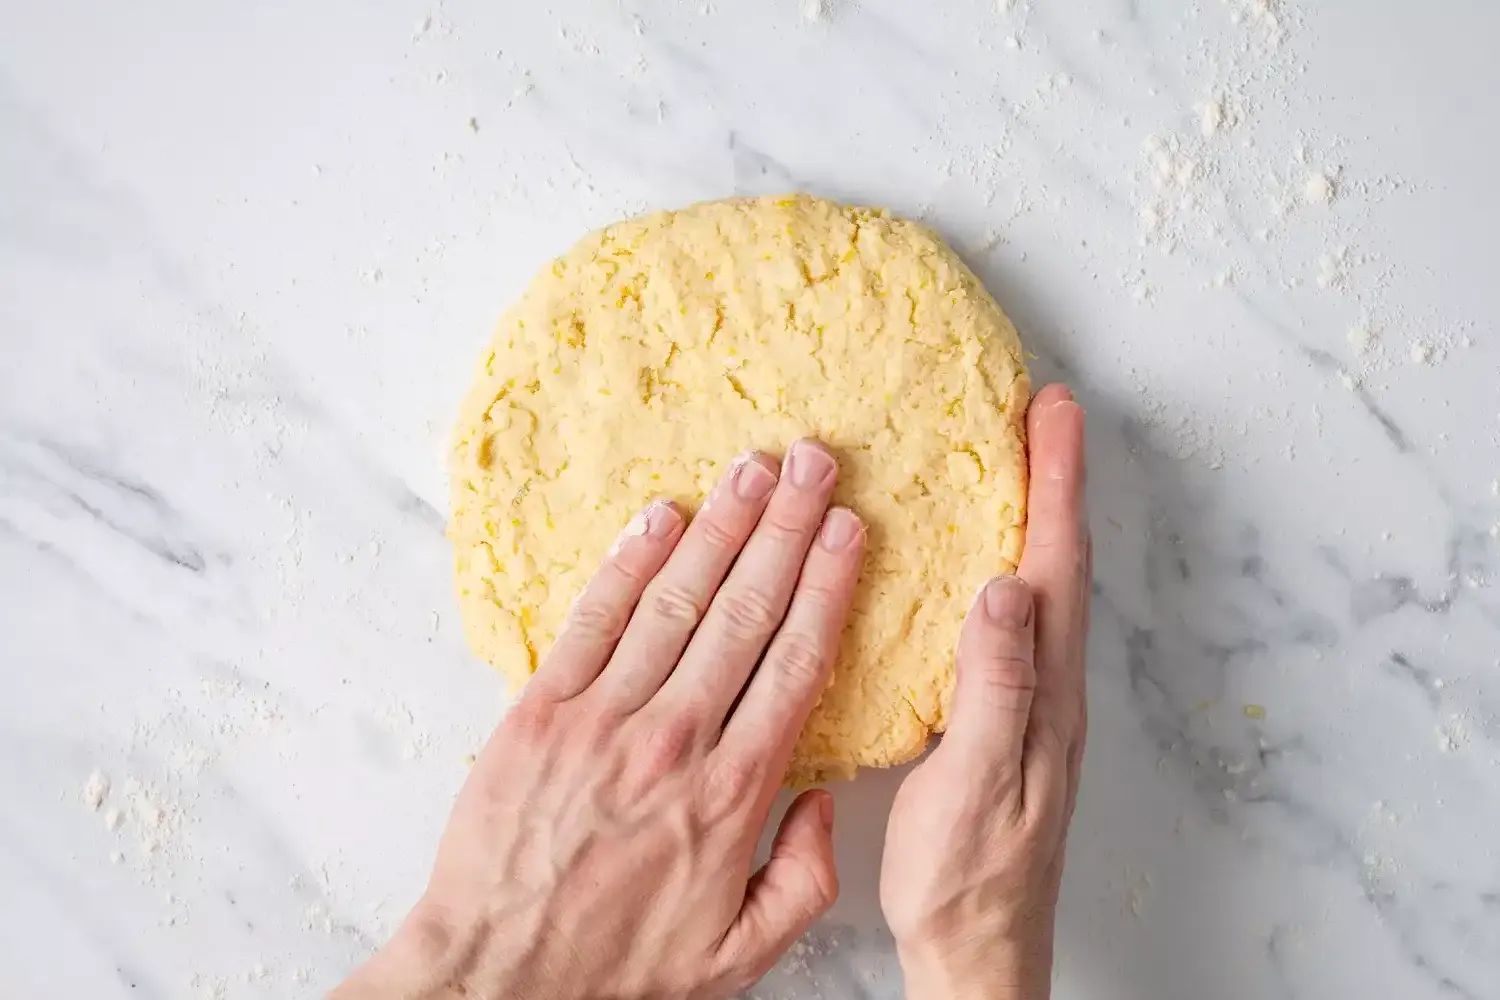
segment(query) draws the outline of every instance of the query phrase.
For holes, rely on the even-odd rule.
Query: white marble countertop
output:
[[[0,973],[0,993],[14,997],[245,998],[314,995],[381,939],[419,889],[452,791],[503,702],[500,682],[466,653],[450,597],[442,450],[453,412],[494,318],[552,252],[618,215],[733,193],[801,188],[927,217],[967,255],[1023,329],[1041,377],[1067,377],[1089,407],[1098,586],[1091,656],[1092,744],[1061,913],[1057,995],[1064,1000],[1500,997],[1500,337],[1495,320],[1500,7],[1478,1],[1417,5],[1394,0],[1261,0],[763,3],[553,2],[104,3],[0,3]],[[872,773],[838,789],[844,899],[756,996],[895,997],[900,988],[873,897],[881,822],[899,774]]]

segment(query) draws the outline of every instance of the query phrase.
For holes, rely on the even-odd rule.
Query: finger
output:
[[[784,473],[749,541],[710,606],[674,672],[663,686],[659,696],[665,711],[696,717],[710,741],[717,738],[727,713],[784,616],[810,546],[831,498],[836,476],[836,462],[820,444],[806,439],[795,442],[788,451]]]
[[[1049,796],[1051,788],[1066,788],[1067,758],[1074,743],[1082,737],[1083,689],[1081,644],[1088,598],[1088,547],[1084,505],[1084,413],[1063,388],[1050,386],[1037,396],[1029,413],[1030,482],[1027,539],[1018,573],[1034,594],[1037,680],[1026,744],[1026,784]]]
[[[765,762],[767,774],[781,782],[797,738],[827,684],[854,594],[865,541],[864,526],[852,511],[833,507],[825,517],[816,542],[808,553],[785,619],[724,728],[718,752],[736,755],[742,760]]]
[[[1030,421],[1034,419],[1054,403],[1065,401],[1073,401],[1074,397],[1069,387],[1063,383],[1050,383],[1038,391],[1032,398],[1028,408],[1028,427],[1030,427]]]
[[[989,780],[1011,781],[1019,788],[1024,744],[1036,683],[1033,603],[1031,591],[1023,581],[1009,575],[991,579],[981,590],[962,627],[957,650],[957,677],[947,731],[940,749],[943,754],[963,754],[974,765],[967,769]]]
[[[614,543],[600,567],[570,611],[559,634],[529,688],[553,700],[564,700],[580,694],[600,673],[622,635],[645,588],[667,560],[682,533],[685,520],[670,501],[657,501],[635,516]]]
[[[622,712],[633,712],[651,699],[674,668],[715,593],[758,521],[777,482],[777,464],[773,458],[752,452],[736,460],[691,521],[661,571],[649,582],[609,664],[596,684],[601,696]]]
[[[1057,577],[1076,575],[1084,556],[1084,530],[1083,503],[1085,475],[1083,448],[1084,414],[1064,385],[1049,385],[1034,398],[1028,412],[1029,489],[1027,530],[1022,563],[1036,573]]]
[[[808,927],[831,907],[839,894],[832,837],[833,799],[827,791],[815,790],[803,793],[791,805],[776,833],[768,862],[750,878],[742,908],[720,946],[720,960],[726,968],[751,982],[763,975]]]
[[[1076,804],[1078,790],[1081,782],[1081,771],[1087,742],[1088,720],[1087,685],[1086,671],[1080,670],[1078,677],[1078,732],[1070,747],[1067,766],[1068,800],[1065,823],[1070,823]],[[1086,550],[1084,578],[1084,594],[1082,612],[1082,621],[1075,639],[1080,657],[1086,646],[1090,623],[1093,587],[1093,552],[1092,535],[1087,533],[1085,543]]]

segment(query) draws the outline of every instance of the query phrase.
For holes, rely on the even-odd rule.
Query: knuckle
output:
[[[568,736],[571,742],[586,753],[590,759],[602,759],[608,754],[618,735],[617,719],[596,709],[582,714],[570,720]]]
[[[1028,551],[1052,552],[1060,547],[1064,543],[1060,531],[1054,526],[1039,523],[1035,525],[1028,523],[1028,531],[1024,542]]]
[[[1058,829],[1059,823],[1067,808],[1066,803],[1060,795],[1038,795],[1021,804],[1014,826],[1006,833],[1010,852],[1013,856],[1030,859],[1039,870],[1050,860],[1057,847]]]
[[[786,687],[799,690],[816,685],[825,674],[829,658],[823,649],[812,637],[799,633],[785,634],[778,643],[772,661],[778,680]]]
[[[834,868],[827,866],[816,866],[809,874],[809,879],[812,884],[809,899],[811,906],[811,916],[815,918],[830,909],[838,899],[840,888],[837,874]]]
[[[505,717],[504,726],[510,736],[524,745],[533,746],[544,742],[550,735],[556,710],[554,705],[539,697],[523,696],[510,710]]]
[[[820,611],[836,607],[839,602],[837,592],[825,582],[812,581],[804,578],[800,583],[797,590],[796,599],[799,603],[804,604]]]
[[[757,527],[757,532],[762,533],[781,543],[789,543],[799,541],[807,536],[821,519],[823,511],[811,512],[799,504],[772,504],[768,509]]]
[[[708,514],[700,519],[700,531],[702,540],[713,549],[731,552],[738,551],[743,544],[743,538],[715,514]]]
[[[650,552],[636,548],[630,550],[617,552],[607,556],[607,564],[621,580],[638,588],[649,582],[653,560]]]
[[[753,798],[763,781],[763,771],[761,763],[755,760],[748,760],[726,754],[716,756],[705,773],[702,796],[705,818],[712,822],[736,811]]]
[[[1037,679],[1033,664],[1026,658],[1016,655],[997,655],[988,659],[981,667],[982,690],[991,707],[1018,707],[1029,704],[1036,691]]]
[[[1065,761],[1070,754],[1072,741],[1064,724],[1053,718],[1047,718],[1038,721],[1033,733],[1035,751],[1058,761]]]
[[[696,730],[689,720],[681,718],[652,720],[640,742],[637,758],[640,770],[649,776],[656,777],[670,772],[679,766],[689,755],[696,744]]]
[[[757,588],[746,588],[722,594],[722,610],[727,632],[738,638],[750,638],[762,636],[773,628],[780,616],[769,595]]]
[[[618,608],[598,600],[586,597],[572,607],[565,625],[565,631],[573,632],[586,639],[597,639],[613,642],[621,638],[628,621],[628,609]]]
[[[703,611],[701,602],[692,592],[678,585],[667,584],[654,589],[647,601],[648,611],[652,617],[663,623],[693,626],[702,619]]]

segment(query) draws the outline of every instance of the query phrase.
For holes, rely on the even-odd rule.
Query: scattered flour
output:
[[[304,910],[302,924],[303,930],[314,931],[319,931],[326,935],[332,935],[335,930],[335,924],[331,913],[326,904],[319,900],[308,905]]]
[[[189,981],[189,986],[199,1000],[227,1000],[229,986],[227,978],[194,974]]]
[[[102,806],[109,791],[110,785],[108,778],[99,770],[95,770],[87,778],[81,790],[81,798],[85,807],[92,811],[98,811]]]
[[[425,14],[416,21],[412,30],[411,41],[414,45],[432,38],[446,38],[454,34],[455,25],[444,16],[442,9],[443,5],[440,0],[431,12]]]
[[[1368,354],[1374,346],[1378,338],[1378,332],[1366,323],[1360,323],[1350,328],[1347,334],[1347,340],[1356,354],[1363,355]]]
[[[1217,97],[1213,97],[1199,105],[1200,130],[1204,137],[1213,137],[1218,133],[1225,120],[1225,111],[1222,99]]]
[[[1189,107],[1147,129],[1134,177],[1133,205],[1141,254],[1134,267],[1120,268],[1122,296],[1146,308],[1155,305],[1157,271],[1181,267],[1152,261],[1145,251],[1182,258],[1204,270],[1207,289],[1229,289],[1232,277],[1237,296],[1277,287],[1288,293],[1283,304],[1293,314],[1314,309],[1343,315],[1342,326],[1322,323],[1323,336],[1287,331],[1299,348],[1328,354],[1340,338],[1350,362],[1328,372],[1329,382],[1383,396],[1394,388],[1407,360],[1424,365],[1442,363],[1453,350],[1473,340],[1464,329],[1444,330],[1435,305],[1417,318],[1392,294],[1399,267],[1364,249],[1373,209],[1383,198],[1414,188],[1402,178],[1349,166],[1344,140],[1303,130],[1289,137],[1275,126],[1282,115],[1306,110],[1302,78],[1308,67],[1287,42],[1301,23],[1303,6],[1279,0],[1224,0],[1222,7],[1234,29],[1227,35],[1210,30],[1183,45],[1181,74],[1199,96]],[[1171,433],[1174,422],[1165,414],[1146,423]],[[1221,433],[1213,427],[1193,431],[1194,437],[1216,440]],[[1421,356],[1403,346],[1420,329]],[[1208,14],[1209,6],[1189,5],[1194,18]],[[1306,254],[1309,241],[1323,252]]]
[[[1281,46],[1287,37],[1286,26],[1281,15],[1279,0],[1230,0],[1232,7],[1230,17],[1232,23],[1247,26],[1256,32],[1256,44],[1263,49],[1273,51]]]
[[[558,25],[557,30],[557,38],[572,51],[574,55],[584,58],[594,58],[600,56],[602,51],[597,41],[591,36],[575,28],[571,29],[564,25]]]
[[[1319,171],[1308,175],[1303,186],[1303,202],[1309,205],[1320,206],[1330,205],[1335,199],[1337,195],[1336,172]]]
[[[1351,260],[1348,246],[1340,246],[1320,256],[1318,263],[1319,271],[1316,282],[1320,289],[1338,289],[1348,285]]]
[[[1441,725],[1437,734],[1439,749],[1446,753],[1453,753],[1468,746],[1472,740],[1472,734],[1469,721],[1463,714],[1451,714]]]
[[[123,792],[127,805],[128,825],[135,829],[141,856],[152,860],[176,848],[176,837],[182,828],[185,816],[182,806],[161,789],[149,785],[135,777],[128,777],[124,783]]]
[[[1364,853],[1361,859],[1361,882],[1370,890],[1388,891],[1392,880],[1399,877],[1401,869],[1398,863],[1390,856],[1370,849]]]
[[[1229,93],[1222,91],[1214,91],[1195,107],[1198,117],[1200,134],[1206,139],[1211,139],[1239,125],[1243,119],[1241,107],[1243,96],[1237,92]]]
[[[1200,161],[1187,150],[1176,135],[1161,136],[1153,135],[1145,140],[1143,148],[1151,171],[1152,180],[1158,191],[1188,192],[1201,169]]]
[[[1127,871],[1128,887],[1126,895],[1126,907],[1131,916],[1137,919],[1141,917],[1147,901],[1147,897],[1154,884],[1151,875],[1146,872],[1133,872]]]

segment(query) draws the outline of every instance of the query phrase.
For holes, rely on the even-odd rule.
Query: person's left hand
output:
[[[956,654],[957,679],[948,730],[938,748],[904,779],[889,816],[881,878],[881,900],[901,958],[908,1000],[1042,1000],[1050,995],[1055,918],[1066,851],[1066,836],[1077,799],[1087,728],[1085,659],[1090,612],[1092,552],[1085,500],[1085,414],[1065,386],[1054,384],[1039,392],[1028,409],[1029,507],[1025,546],[1016,577],[996,577],[981,589],[959,635]]]
[[[738,460],[689,525],[670,503],[654,503],[629,526],[579,600],[554,647],[481,754],[458,798],[427,892],[391,943],[332,995],[341,1000],[378,997],[579,1000],[586,998],[725,998],[757,980],[838,894],[831,837],[832,799],[826,791],[804,792],[786,812],[765,867],[752,873],[753,855],[800,731],[827,682],[854,588],[864,541],[862,523],[847,509],[828,509],[836,475],[835,461],[821,445],[805,440],[793,444],[783,468],[757,453]]]

